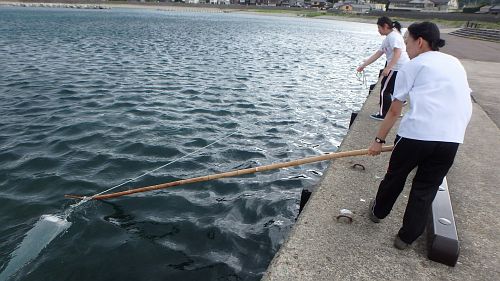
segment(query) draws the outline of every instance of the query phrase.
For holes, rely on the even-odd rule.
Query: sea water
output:
[[[90,10],[0,7],[0,277],[11,280],[259,280],[295,222],[301,189],[314,187],[329,163],[317,163],[275,171],[184,186],[105,201],[91,201],[68,213],[75,202],[64,198],[64,194],[95,194],[199,149],[219,138],[233,134],[222,142],[120,188],[125,189],[209,174],[291,160],[336,150],[347,130],[350,114],[360,108],[368,91],[356,78],[355,67],[376,50],[381,40],[375,25],[314,19],[261,16],[232,13],[213,14],[126,9]],[[375,82],[378,66],[367,69],[368,82]]]

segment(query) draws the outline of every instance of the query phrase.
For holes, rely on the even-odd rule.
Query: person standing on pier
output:
[[[384,54],[386,55],[387,62],[385,67],[382,72],[381,88],[379,102],[380,107],[378,112],[369,116],[372,118],[380,121],[384,119],[391,104],[393,89],[398,70],[409,60],[404,40],[401,34],[401,25],[396,21],[393,22],[390,18],[384,16],[379,18],[377,22],[378,32],[386,37],[383,41],[379,50],[378,50],[356,69],[358,72],[362,72],[364,68],[374,62]]]
[[[445,43],[440,37],[440,31],[433,22],[412,23],[408,28],[408,36],[406,40],[407,51],[411,60],[400,69],[395,85],[392,104],[376,135],[375,139],[369,148],[369,155],[378,155],[387,135],[400,115],[405,100],[411,99],[410,108],[401,121],[387,171],[379,186],[376,198],[370,202],[368,217],[375,223],[389,215],[397,198],[402,191],[409,173],[417,167],[403,219],[403,223],[394,241],[394,246],[399,249],[405,249],[423,233],[431,206],[440,185],[452,165],[459,146],[463,142],[466,129],[472,114],[471,90],[468,83],[465,69],[457,58],[438,51]]]

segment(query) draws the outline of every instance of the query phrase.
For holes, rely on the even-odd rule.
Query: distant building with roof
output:
[[[391,0],[390,3],[389,10],[410,11],[445,11],[443,12],[452,11],[456,11],[458,8],[458,0]]]
[[[496,14],[496,15],[500,14],[500,5],[494,5],[496,6],[491,6],[489,9],[489,13],[492,14]]]
[[[335,3],[332,8],[341,12],[350,13],[366,13],[374,9],[375,8],[371,5],[362,1],[342,1]]]
[[[488,5],[480,7],[479,11],[478,11],[475,13],[481,14],[485,14],[489,13],[489,11],[492,6],[491,5]]]

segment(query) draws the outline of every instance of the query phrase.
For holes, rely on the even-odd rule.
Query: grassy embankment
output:
[[[363,22],[376,22],[377,18],[376,16],[362,15],[342,13],[331,13],[324,11],[310,10],[306,9],[300,10],[260,9],[253,9],[248,11],[259,13],[280,14],[288,14],[305,17],[319,17],[326,18],[330,17],[333,19],[340,19],[359,20]],[[466,22],[467,21],[436,19],[429,20],[441,26],[452,28],[457,28],[465,26]],[[500,22],[489,22],[473,21],[479,24],[481,28],[496,29],[500,29]],[[422,21],[409,18],[394,17],[391,19],[403,22],[409,22]]]

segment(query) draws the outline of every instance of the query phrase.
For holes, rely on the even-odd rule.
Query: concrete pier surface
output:
[[[442,50],[458,57],[466,68],[473,95],[473,115],[467,131],[464,144],[460,146],[454,165],[447,176],[448,184],[461,250],[457,264],[454,268],[427,259],[427,238],[425,233],[407,249],[402,251],[393,248],[393,240],[401,224],[411,182],[411,174],[403,192],[390,215],[379,224],[372,223],[367,216],[368,201],[375,196],[379,183],[387,168],[389,153],[374,157],[366,156],[338,159],[331,164],[288,237],[268,268],[262,280],[481,280],[500,280],[500,176],[500,155],[497,151],[500,147],[500,61],[500,44],[466,39],[443,34],[448,43]],[[381,122],[370,119],[369,115],[377,110],[378,94],[377,89],[368,98],[342,143],[340,151],[367,148],[375,136]],[[353,212],[353,222],[350,224],[336,219],[342,208]],[[398,123],[386,140],[393,140]],[[362,164],[366,169],[353,168],[353,164]]]

